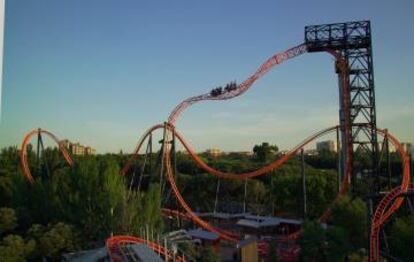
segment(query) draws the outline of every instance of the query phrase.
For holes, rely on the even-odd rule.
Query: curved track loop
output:
[[[175,133],[174,134],[182,144],[199,167],[212,174],[218,177],[228,179],[244,179],[263,175],[282,166],[287,161],[296,155],[300,150],[313,141],[324,135],[328,134],[334,131],[339,127],[336,126],[325,129],[309,137],[302,142],[287,153],[281,158],[255,171],[239,174],[226,173],[215,169],[209,166],[199,158],[190,145],[185,140],[181,134],[170,125],[166,125],[169,134]],[[237,241],[236,236],[229,232],[221,230],[211,225],[197,216],[188,205],[176,185],[170,156],[169,148],[171,137],[167,137],[164,146],[165,149],[164,154],[165,163],[168,179],[171,187],[180,204],[185,210],[190,218],[200,226],[205,229],[219,234],[221,238],[231,241]],[[155,130],[164,128],[164,125],[158,124],[148,129],[139,140],[138,144],[131,158],[123,170],[122,169],[123,174],[128,170],[135,159],[146,138]],[[347,190],[349,178],[347,174],[344,178],[340,188],[340,194],[344,193]],[[319,219],[322,223],[328,217],[331,211],[329,207]],[[291,238],[297,236],[297,234],[292,234]]]
[[[393,135],[389,134],[387,130],[378,130],[383,136],[388,138],[395,147],[399,153],[402,159],[403,175],[401,185],[395,188],[386,194],[381,200],[377,206],[375,211],[371,222],[370,243],[370,261],[380,261],[380,249],[379,232],[381,227],[387,220],[402,204],[404,200],[403,198],[399,197],[402,194],[407,192],[410,186],[410,166],[409,157],[407,153],[397,139]]]
[[[274,55],[261,65],[257,71],[234,90],[225,92],[215,96],[210,93],[205,94],[188,98],[179,104],[171,113],[168,120],[168,126],[174,127],[175,123],[182,112],[190,106],[198,102],[210,100],[227,100],[238,96],[242,94],[252,86],[254,82],[267,73],[270,69],[286,60],[290,59],[307,52],[307,48],[305,44],[301,44],[284,52]],[[344,179],[339,194],[341,194],[346,191],[352,167],[352,158],[351,125],[349,121],[350,117],[350,104],[348,80],[349,75],[347,62],[340,53],[329,49],[324,50],[336,58],[336,68],[340,78],[341,103],[345,116],[344,126],[341,127],[345,137],[345,158]],[[176,186],[171,165],[169,141],[173,135],[171,131],[175,132],[173,128],[169,128],[166,133],[166,138],[164,141],[164,156],[168,179],[172,189],[181,205],[193,219],[197,223],[204,228],[213,232],[220,233],[218,230],[207,223],[194,214],[183,198]],[[242,179],[262,175],[280,166],[307,144],[305,139],[304,145],[300,145],[295,148],[280,160],[273,163],[267,166],[252,172],[237,175],[224,173],[212,168],[207,165],[197,157],[194,151],[189,152],[200,167],[204,168],[208,172],[222,178],[237,179]],[[323,214],[319,220],[320,222],[325,221],[331,212],[331,208],[328,208]],[[221,234],[222,238],[234,241],[234,238]],[[299,233],[290,235],[294,238],[297,237]],[[309,139],[308,143],[314,139]],[[183,141],[183,145],[187,148]]]
[[[263,175],[271,171],[280,167],[288,160],[294,156],[304,147],[316,139],[324,135],[326,135],[336,130],[338,126],[331,127],[318,132],[304,140],[298,145],[289,151],[281,158],[269,164],[254,171],[243,173],[238,174],[234,173],[227,173],[213,168],[208,165],[200,158],[192,147],[176,129],[170,125],[169,127],[167,124],[167,129],[172,132],[181,143],[198,166],[207,172],[220,178],[226,179],[237,180],[243,180],[247,178],[251,178]],[[158,129],[163,129],[165,125],[161,124],[157,124],[147,130],[141,137],[138,142],[137,146],[133,152],[131,157],[121,172],[122,175],[126,173],[130,168],[132,164],[136,159],[141,148],[144,142],[150,134],[152,132]]]
[[[385,211],[389,204],[400,196],[403,192],[400,185],[388,193],[380,202],[377,207],[375,211],[374,216],[371,222],[372,224],[370,235],[370,261],[380,261],[380,248],[379,233],[381,225],[386,221],[383,219]]]
[[[106,247],[108,251],[110,257],[112,262],[117,262],[126,261],[123,259],[122,246],[124,244],[145,244],[155,252],[163,255],[166,259],[166,261],[170,260],[180,262],[184,262],[187,260],[183,257],[177,256],[171,251],[162,246],[158,245],[157,243],[146,240],[141,238],[129,236],[114,236],[106,239]]]
[[[178,105],[174,109],[171,113],[168,119],[168,124],[174,125],[180,114],[188,107],[196,103],[201,101],[214,100],[225,100],[233,98],[239,96],[248,90],[253,84],[257,80],[264,75],[275,66],[282,63],[286,60],[293,58],[307,52],[307,48],[306,44],[302,44],[295,47],[289,49],[285,51],[274,55],[264,62],[255,73],[242,83],[235,89],[230,91],[226,91],[219,95],[214,96],[210,93],[200,95],[191,97],[185,100]]]
[[[182,136],[176,132],[174,125],[181,113],[190,106],[198,102],[210,100],[227,100],[238,96],[244,93],[252,86],[254,82],[267,73],[270,69],[286,60],[293,58],[307,52],[306,44],[302,44],[283,52],[274,55],[261,65],[257,71],[234,90],[226,91],[218,95],[214,95],[210,93],[205,94],[188,98],[179,104],[172,112],[169,117],[166,126],[166,135],[163,146],[164,152],[164,156],[168,180],[173,191],[181,205],[196,223],[207,230],[218,233],[224,239],[232,241],[237,241],[234,237],[212,226],[197,216],[188,205],[179,191],[175,182],[170,156],[170,147],[169,142],[174,135],[177,136],[197,164],[208,172],[221,178],[234,179],[242,179],[259,176],[267,173],[279,167],[298,152],[302,148],[320,135],[336,129],[335,127],[322,131],[313,138],[311,137],[295,148],[279,160],[274,162],[269,165],[252,172],[241,174],[231,174],[222,172],[212,168],[202,161],[185,141]],[[325,50],[336,58],[337,69],[340,74],[342,92],[341,96],[345,114],[349,115],[349,97],[346,96],[348,92],[348,75],[346,62],[340,54],[329,49]],[[346,192],[350,175],[351,166],[352,148],[347,146],[344,179],[340,189],[340,193]],[[157,125],[148,130],[139,141],[133,157],[122,171],[122,175],[129,169],[145,139],[152,131],[163,126]],[[345,122],[345,141],[347,145],[351,142],[349,140],[350,134],[350,123]],[[321,217],[319,221],[324,221],[329,215],[331,211],[328,208]],[[298,235],[291,235],[294,237]]]
[[[32,184],[34,183],[34,179],[31,174],[27,159],[27,146],[29,143],[32,137],[36,135],[42,135],[42,134],[46,135],[52,139],[58,146],[65,159],[67,163],[71,166],[73,165],[73,162],[68,152],[64,146],[60,143],[60,141],[55,135],[48,131],[43,129],[38,128],[33,130],[26,134],[24,138],[21,146],[20,157],[20,164],[24,175],[29,183]]]
[[[387,136],[388,138],[395,147],[399,154],[402,160],[402,181],[400,187],[402,193],[407,192],[410,185],[410,163],[408,154],[398,140],[391,134],[386,130],[381,129],[377,129],[377,132],[384,136]],[[381,219],[377,221],[379,222],[378,227],[382,224],[400,207],[404,200],[404,199],[400,198],[393,202],[393,203],[389,209],[383,214]]]
[[[214,96],[209,93],[188,98],[179,104],[171,113],[168,120],[168,125],[171,127],[168,131],[175,131],[174,126],[178,118],[183,111],[190,106],[198,102],[210,100],[227,100],[239,96],[248,90],[253,84],[257,80],[271,70],[275,66],[287,60],[295,57],[307,52],[306,44],[302,44],[285,51],[274,55],[263,63],[256,72],[241,84],[234,90],[226,91],[219,95]],[[352,148],[350,140],[351,134],[351,126],[349,122],[350,116],[349,93],[348,80],[349,76],[347,63],[344,59],[341,54],[333,50],[328,49],[324,50],[336,58],[336,67],[340,77],[342,105],[345,113],[348,117],[345,117],[345,122],[342,128],[345,134],[346,151],[344,175],[349,178],[352,167]],[[206,165],[196,155],[194,151],[188,145],[181,136],[178,136],[183,145],[198,164],[208,172],[213,174],[221,178],[236,179],[243,179],[262,175],[276,168],[278,164],[274,163],[270,165],[249,173],[236,175],[224,173],[214,169]],[[297,150],[293,149],[290,153],[295,154],[300,148],[299,146]],[[142,145],[143,139],[141,139],[137,147],[138,149]],[[287,159],[292,156],[288,154]],[[167,153],[166,158],[170,157]],[[139,152],[136,149],[135,153]],[[157,128],[155,125],[153,128]]]
[[[177,137],[199,167],[212,174],[220,178],[229,179],[241,179],[250,178],[263,175],[279,167],[297,153],[301,149],[312,141],[319,137],[336,129],[338,127],[334,127],[323,130],[310,137],[291,150],[284,156],[276,161],[255,171],[241,174],[226,173],[215,169],[209,166],[200,159],[192,148],[176,130],[174,126],[178,118],[183,111],[190,106],[198,102],[210,100],[226,100],[239,96],[248,90],[252,86],[254,82],[267,73],[270,69],[286,60],[293,58],[307,52],[306,44],[302,44],[273,56],[263,63],[255,73],[233,90],[227,90],[217,95],[210,93],[188,98],[182,102],[171,112],[166,125],[156,125],[147,130],[138,142],[133,155],[122,170],[120,174],[125,174],[137,156],[142,144],[150,133],[157,129],[166,128],[166,139],[164,139],[164,156],[167,175],[170,185],[182,207],[185,209],[188,215],[192,220],[205,229],[219,234],[221,238],[231,241],[237,241],[236,237],[230,233],[221,230],[212,226],[208,223],[197,216],[187,204],[179,191],[175,182],[173,171],[171,164],[170,152],[171,148],[169,142],[174,134]],[[336,58],[336,65],[340,78],[341,104],[343,108],[345,116],[345,120],[344,125],[340,127],[345,137],[345,167],[344,178],[342,182],[338,196],[346,191],[349,184],[351,169],[352,171],[352,144],[350,141],[351,133],[349,97],[348,75],[346,62],[340,54],[331,50],[324,50]],[[373,230],[371,233],[375,236],[380,227],[389,217],[394,212],[401,206],[403,199],[393,197],[396,192],[407,192],[410,181],[410,174],[408,161],[408,157],[397,139],[384,130],[378,129],[377,132],[388,137],[400,153],[403,161],[403,177],[401,186],[395,192],[391,191],[388,196],[383,199],[377,209],[373,221]],[[29,141],[35,134],[45,134],[52,138],[58,145],[68,164],[72,166],[72,161],[68,153],[55,136],[46,130],[36,129],[27,134],[23,140],[21,154],[21,165],[25,176],[30,183],[34,182],[27,163],[26,148]],[[113,238],[108,242],[109,244],[121,241],[142,241],[137,238],[125,237]],[[331,211],[329,207],[319,219],[319,222],[325,222]],[[288,238],[296,238],[301,232],[296,232]],[[373,237],[374,244],[378,244],[378,240]],[[386,209],[391,204],[387,211]]]
[[[304,147],[316,139],[331,132],[337,130],[337,126],[325,129],[309,137],[291,150],[284,156],[272,163],[257,170],[248,173],[238,174],[227,173],[214,169],[201,160],[189,144],[180,133],[171,126],[166,125],[170,133],[174,132],[174,134],[182,144],[199,167],[212,174],[221,178],[230,179],[241,179],[263,175],[273,170],[278,168],[295,155]],[[188,205],[185,201],[178,189],[174,178],[168,150],[165,157],[165,158],[169,182],[180,204],[186,211],[188,216],[195,222],[205,229],[219,234],[224,239],[232,241],[237,241],[237,237],[229,232],[221,230],[212,226],[197,216]],[[158,129],[163,129],[165,125],[159,124],[152,127],[141,137],[132,157],[122,172],[126,172],[137,155],[143,143],[150,133]],[[401,187],[402,190],[406,191],[410,182],[408,158],[403,151],[403,175]],[[381,129],[377,129],[378,135],[387,136],[400,153],[401,154],[402,148],[397,139],[386,131]],[[341,184],[340,190],[336,198],[346,192],[349,184],[349,172],[347,172]],[[394,211],[400,207],[402,203],[402,199],[399,199],[393,203],[390,209],[386,212],[382,221],[388,218]],[[329,207],[318,220],[320,222],[325,222],[331,213],[331,207]],[[300,231],[289,235],[288,239],[295,239],[300,235]],[[165,143],[166,148],[170,143]],[[166,142],[169,141],[167,137]]]

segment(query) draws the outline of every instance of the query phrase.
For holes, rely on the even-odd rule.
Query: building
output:
[[[74,143],[76,144],[71,144],[70,147],[70,151],[71,151],[73,155],[85,155],[85,147],[79,143]]]
[[[89,146],[85,146],[80,144],[79,142],[77,143],[73,143],[67,139],[65,139],[60,141],[60,145],[64,147],[68,150],[74,155],[92,155],[96,154],[96,150],[93,148]]]
[[[207,149],[205,153],[211,156],[216,157],[221,156],[223,153],[220,149],[214,148],[210,149]]]
[[[238,151],[236,152],[232,152],[243,156],[253,156],[253,152],[251,151]]]
[[[85,154],[88,155],[92,155],[96,154],[96,150],[93,148],[89,146],[88,146],[86,147],[85,148]]]
[[[401,144],[405,151],[409,154],[414,155],[414,145],[411,143],[401,143]]]
[[[317,152],[319,153],[324,152],[336,152],[335,142],[331,140],[329,140],[325,141],[317,142],[316,147]]]
[[[68,151],[70,148],[70,146],[71,142],[67,139],[60,141],[60,145],[67,149]]]
[[[309,150],[305,150],[304,153],[305,155],[310,156],[314,156],[318,155],[318,151],[315,149],[307,149]]]

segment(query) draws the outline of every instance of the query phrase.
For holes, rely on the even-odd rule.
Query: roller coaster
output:
[[[172,142],[176,137],[200,169],[221,179],[240,180],[261,176],[279,168],[306,146],[317,139],[334,131],[341,131],[343,146],[342,150],[343,158],[343,175],[339,191],[336,198],[345,193],[352,185],[352,180],[354,176],[353,163],[353,156],[355,141],[355,128],[369,132],[373,143],[377,143],[376,137],[379,135],[387,139],[394,145],[402,160],[402,176],[400,185],[386,194],[377,205],[371,220],[370,239],[370,261],[380,261],[379,232],[381,227],[402,204],[404,199],[399,197],[410,189],[410,167],[408,154],[397,139],[386,130],[377,128],[375,121],[365,125],[355,124],[355,98],[350,77],[354,73],[349,62],[350,55],[343,50],[370,46],[370,38],[368,44],[365,38],[360,39],[350,34],[346,37],[342,35],[338,36],[338,24],[355,30],[355,26],[366,26],[367,21],[349,23],[325,25],[319,26],[317,30],[329,31],[329,37],[336,37],[340,40],[327,42],[323,37],[319,39],[314,27],[309,27],[306,34],[316,33],[314,38],[320,42],[311,41],[307,38],[304,43],[271,56],[249,77],[245,81],[238,85],[234,82],[226,85],[224,89],[220,87],[214,89],[206,93],[186,99],[174,108],[165,123],[152,126],[139,139],[131,157],[121,171],[120,175],[125,175],[139,156],[140,149],[156,130],[161,130],[165,133],[162,142],[162,165],[165,170],[169,185],[184,213],[172,210],[164,209],[163,213],[172,214],[189,219],[204,229],[218,234],[222,240],[236,243],[240,241],[240,236],[232,232],[226,231],[212,225],[197,215],[183,197],[176,183],[172,161]],[[334,57],[336,70],[339,79],[340,103],[340,124],[323,130],[311,135],[274,162],[250,172],[237,174],[224,172],[211,167],[198,156],[195,151],[176,128],[176,123],[183,112],[194,104],[205,101],[220,101],[232,99],[243,94],[252,87],[254,83],[279,64],[309,52],[325,52]],[[43,129],[35,129],[28,133],[23,140],[21,154],[21,165],[24,175],[29,183],[33,183],[34,179],[31,174],[26,155],[26,148],[31,139],[35,136],[47,135],[56,142],[68,165],[72,165],[72,159],[58,138],[51,133]],[[114,236],[107,240],[108,251],[114,261],[120,261],[119,249],[122,243],[145,243],[151,248],[169,257],[173,256],[169,250],[136,237],[120,236]],[[323,212],[318,221],[322,223],[326,221],[331,212],[332,205]],[[287,236],[286,240],[297,239],[302,232],[298,231]],[[185,258],[176,258],[180,261],[185,261]]]

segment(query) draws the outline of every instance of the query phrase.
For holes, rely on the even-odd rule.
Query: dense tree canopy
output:
[[[279,149],[278,148],[276,145],[270,145],[269,143],[265,142],[264,142],[260,145],[256,145],[253,147],[253,151],[255,159],[258,161],[263,162],[267,162],[273,158],[277,154]]]
[[[25,259],[33,259],[37,260],[41,257],[46,257],[53,260],[59,260],[62,253],[103,245],[105,239],[112,234],[125,234],[138,235],[139,230],[144,227],[151,228],[151,231],[161,232],[163,227],[160,212],[160,199],[158,193],[159,187],[156,183],[144,191],[129,191],[124,178],[119,175],[118,159],[110,155],[82,157],[74,157],[74,166],[69,168],[57,149],[46,149],[38,160],[29,147],[28,154],[29,165],[35,180],[33,185],[28,184],[21,173],[18,163],[18,150],[11,148],[2,150],[0,157],[1,166],[0,177],[0,185],[8,189],[2,192],[7,200],[0,209],[0,235],[3,239],[0,248],[0,252],[7,255],[13,261],[21,261]]]
[[[367,209],[365,203],[361,199],[357,198],[352,200],[349,196],[345,195],[339,198],[336,202],[333,208],[331,217],[329,222],[333,224],[346,230],[348,233],[350,244],[351,242],[355,249],[366,246],[368,233],[367,226]]]
[[[27,153],[30,168],[36,182],[31,186],[25,181],[19,166],[19,150],[15,147],[6,148],[0,151],[0,257],[7,257],[8,261],[38,260],[46,258],[52,261],[60,259],[62,253],[102,246],[106,238],[113,234],[141,235],[146,230],[161,235],[166,229],[160,211],[161,206],[180,208],[169,190],[161,190],[160,178],[161,168],[156,165],[160,153],[152,153],[145,162],[143,157],[139,157],[125,176],[119,176],[119,171],[130,157],[125,153],[74,157],[74,166],[70,168],[56,148],[48,148],[38,157],[29,145]],[[302,189],[301,164],[299,157],[291,159],[280,168],[260,177],[243,180],[221,180],[201,170],[187,154],[177,153],[175,164],[177,168],[176,181],[183,196],[194,210],[204,212],[218,211],[233,212],[243,212],[245,206],[247,212],[263,215],[279,215],[296,218],[302,217]],[[364,203],[360,198],[341,197],[335,204],[326,229],[313,222],[331,204],[337,192],[337,159],[335,153],[325,152],[319,155],[305,157],[305,165],[308,220],[303,226],[303,233],[299,241],[302,248],[303,261],[366,261],[367,211]],[[264,143],[255,146],[253,156],[236,153],[215,157],[203,154],[202,159],[215,168],[226,172],[237,173],[252,171],[280,157],[277,146]],[[412,258],[413,221],[412,217],[398,220],[389,226],[392,253],[403,258]],[[217,261],[211,250],[189,246],[186,250],[201,261]]]
[[[404,217],[396,219],[395,223],[391,227],[391,233],[390,238],[391,248],[392,254],[406,261],[412,261],[414,257],[414,216],[412,215],[410,216]]]

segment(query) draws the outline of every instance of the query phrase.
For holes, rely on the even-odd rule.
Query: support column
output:
[[[246,209],[247,193],[247,178],[245,178],[244,193],[244,202],[243,209],[243,213],[246,213]]]
[[[366,201],[367,201],[367,209],[368,217],[367,215],[368,240],[367,244],[368,246],[368,251],[370,247],[370,238],[372,227],[373,208],[373,201],[372,197],[373,197],[372,195],[368,197]],[[369,255],[368,260],[369,261],[371,261],[372,258],[369,256],[371,256],[371,252],[368,252]]]
[[[214,208],[214,212],[215,214],[217,210],[218,200],[218,196],[220,188],[220,179],[218,178],[217,177],[218,181],[217,179],[216,193],[215,200]]]
[[[389,145],[388,130],[386,130],[386,134],[384,138],[385,140],[386,159],[387,163],[387,169],[388,187],[390,191],[392,188],[392,181],[391,164],[390,156]]]
[[[414,181],[414,168],[413,157],[410,151],[409,156],[410,167],[411,175],[411,181]]]
[[[164,150],[168,149],[168,147],[164,147],[167,145],[168,141],[166,141],[167,135],[167,124],[168,123],[164,122],[163,137],[162,142],[162,146],[160,150],[161,156],[160,176],[160,205],[162,205],[163,188],[164,164],[164,160],[165,155],[164,154]]]
[[[173,163],[174,175],[178,174],[177,173],[177,169],[176,152],[176,138],[175,129],[173,129],[172,134],[173,138],[172,136],[172,148],[173,160],[172,158]]]
[[[338,193],[340,190],[342,180],[343,168],[342,153],[340,145],[340,134],[339,126],[337,126],[336,131],[336,142],[337,160],[337,181]]]
[[[307,216],[307,204],[306,187],[306,180],[305,169],[304,154],[304,150],[302,147],[301,152],[301,168],[302,186],[303,204],[303,219],[305,220]]]
[[[38,169],[40,169],[40,151],[41,135],[41,131],[39,127],[38,132],[37,147],[37,161]]]
[[[152,167],[153,167],[152,160],[153,147],[152,138],[152,131],[149,136],[149,143],[148,141],[149,145],[148,144],[149,148],[149,173],[150,177],[152,174],[152,170],[153,172]]]

